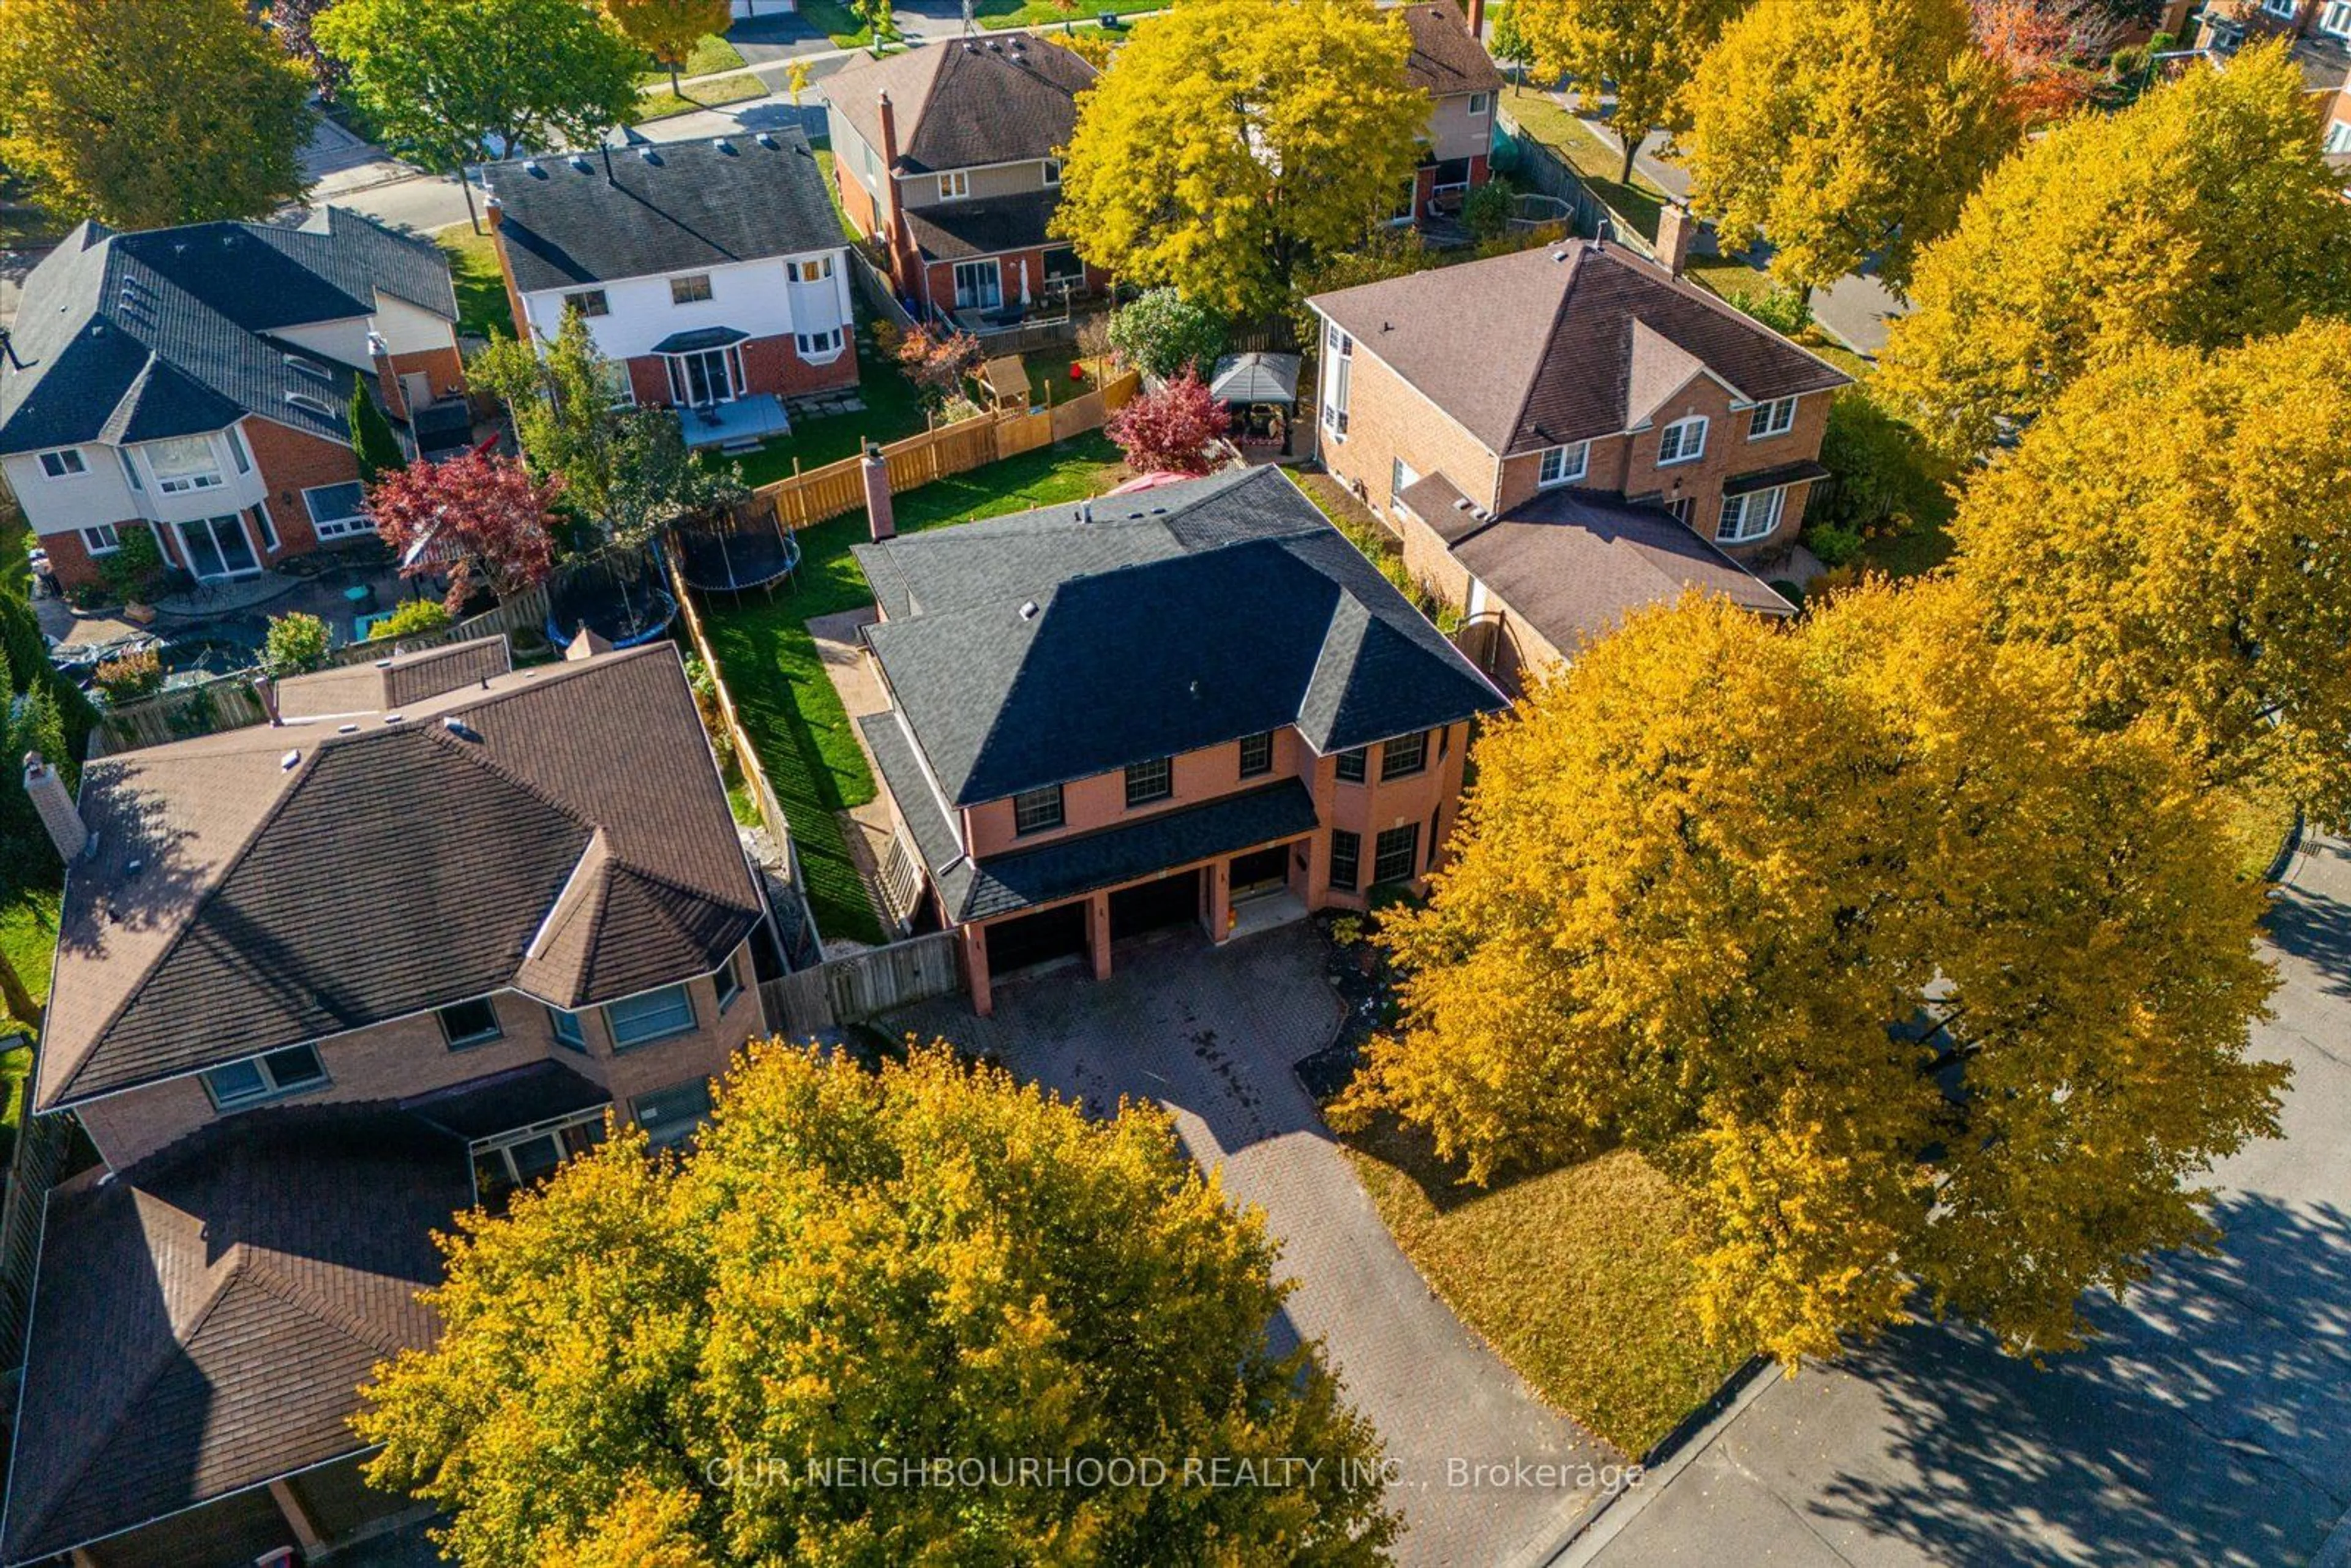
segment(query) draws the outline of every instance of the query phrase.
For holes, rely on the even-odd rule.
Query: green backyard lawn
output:
[[[46,1002],[56,945],[60,894],[57,885],[12,889],[0,905],[0,947],[36,1002]],[[5,1025],[5,1013],[0,1013],[0,1025]]]
[[[914,386],[874,348],[869,321],[861,323],[856,340],[861,370],[858,392],[865,405],[861,413],[795,419],[791,434],[765,443],[759,449],[733,459],[712,457],[712,462],[738,461],[746,483],[756,486],[792,476],[797,466],[802,472],[858,455],[862,441],[869,438],[885,444],[921,433],[927,427],[924,406]]]
[[[462,334],[486,338],[493,328],[509,339],[517,335],[510,304],[491,236],[462,226],[434,236],[448,256],[460,315],[459,329]]]
[[[806,621],[870,604],[872,597],[849,549],[869,536],[861,510],[804,530],[798,586],[729,605],[714,601],[705,623],[727,685],[792,826],[818,929],[825,937],[879,942],[882,932],[855,868],[838,812],[873,799],[875,787],[850,719],[822,664]],[[1115,448],[1096,434],[907,491],[894,500],[895,527],[904,534],[1079,498],[1112,488],[1127,476]]]

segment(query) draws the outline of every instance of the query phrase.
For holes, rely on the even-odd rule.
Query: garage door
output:
[[[1082,901],[990,925],[984,929],[990,976],[999,976],[1063,956],[1084,954],[1086,947],[1087,906]]]
[[[1113,892],[1109,898],[1111,932],[1113,941],[1176,924],[1198,922],[1199,874],[1197,869]]]

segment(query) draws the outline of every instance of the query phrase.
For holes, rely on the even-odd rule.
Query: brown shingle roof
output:
[[[1315,307],[1492,451],[1507,455],[1623,432],[1642,423],[1663,381],[1684,382],[1693,361],[1750,400],[1761,401],[1846,385],[1852,378],[1708,293],[1613,244],[1579,241],[1416,274],[1314,297]]]
[[[350,1108],[262,1110],[197,1135],[97,1186],[62,1189],[48,1203],[5,1517],[5,1558],[14,1563],[57,1552],[360,1449],[348,1424],[371,1366],[405,1348],[429,1345],[438,1324],[414,1295],[441,1278],[442,1262],[429,1234],[474,1200],[465,1144],[405,1115]]]
[[[1782,617],[1793,608],[1752,574],[1664,511],[1583,492],[1555,491],[1451,545],[1452,554],[1562,653],[1572,656],[1584,640],[1610,631],[1631,609],[1672,601],[1691,591],[1726,596],[1743,609]]]
[[[878,99],[885,90],[892,99],[902,171],[920,172],[1041,159],[1065,147],[1075,126],[1075,94],[1092,85],[1097,73],[1081,57],[1048,40],[1022,32],[926,45],[878,59],[857,58],[825,82],[827,99],[878,153],[883,151]]]
[[[250,727],[103,758],[85,768],[80,807],[98,841],[95,857],[69,869],[48,1031],[40,1051],[38,1103],[45,1109],[514,986],[567,1009],[632,994],[711,970],[754,926],[761,910],[675,650],[663,645],[484,677],[476,656],[458,653],[379,677],[474,669],[473,682],[383,713]],[[303,706],[305,678],[286,683],[282,695]]]
[[[410,704],[507,673],[512,668],[506,639],[495,637],[455,643],[288,679],[278,687],[279,712],[287,719],[398,712]]]
[[[1449,0],[1437,0],[1433,3],[1405,5],[1401,11],[1412,43],[1405,68],[1407,84],[1437,97],[1479,92],[1498,92],[1505,83],[1482,45],[1470,35],[1463,13]]]

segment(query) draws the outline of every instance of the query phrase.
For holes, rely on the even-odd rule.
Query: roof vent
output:
[[[299,763],[301,754],[298,749],[290,749],[281,757],[280,763],[281,770],[291,770]]]
[[[143,871],[144,863],[143,858],[134,857],[126,862],[124,868],[126,878],[130,880],[136,880]]]
[[[663,167],[664,161],[655,145],[648,143],[639,149],[640,157],[644,163],[656,167]]]
[[[1032,621],[1040,614],[1040,606],[1032,600],[1024,602],[1019,608],[1019,614],[1020,619],[1025,622]]]
[[[1568,258],[1568,252],[1563,248],[1552,251],[1550,258],[1553,263],[1564,263]]]
[[[405,715],[399,713],[391,713],[384,716],[384,721],[387,726],[393,726],[401,724],[403,720]]]
[[[391,667],[393,662],[392,657],[388,656],[374,662],[373,667],[380,669],[387,669]]]
[[[284,400],[287,404],[322,416],[332,417],[336,411],[320,399],[301,392],[289,392],[284,394]]]
[[[732,156],[736,154],[736,150],[729,139],[723,137],[714,138],[711,144],[715,150],[724,155]]]
[[[1090,498],[1077,502],[1074,511],[1074,520],[1081,525],[1087,525],[1092,523],[1092,504]]]
[[[1468,511],[1471,509],[1471,504],[1466,497],[1457,497],[1452,505],[1456,510]]]
[[[756,133],[754,139],[757,144],[765,149],[772,151],[778,149],[779,143],[770,131],[762,131]]]
[[[287,354],[282,357],[288,369],[330,385],[336,379],[333,373],[317,362],[294,354]]]
[[[586,173],[592,172],[592,166],[590,161],[584,154],[575,152],[567,159],[570,166],[576,172]]]
[[[448,716],[443,720],[444,729],[459,739],[480,744],[484,738],[480,733],[456,716]]]
[[[536,159],[525,159],[522,165],[524,172],[531,177],[542,179],[546,177],[544,170]]]
[[[355,722],[341,725],[338,727],[338,733],[346,735],[359,733],[360,726]]]

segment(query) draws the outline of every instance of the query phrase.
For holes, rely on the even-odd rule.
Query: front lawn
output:
[[[677,73],[684,78],[712,75],[742,68],[747,64],[741,54],[722,37],[708,35],[701,38]],[[665,67],[649,65],[637,78],[643,87],[664,86],[669,82],[671,74]]]
[[[1674,1240],[1679,1203],[1662,1176],[1637,1155],[1625,1151],[1489,1189],[1457,1186],[1424,1141],[1384,1119],[1371,1130],[1345,1140],[1346,1153],[1392,1235],[1437,1294],[1545,1399],[1631,1457],[1644,1455],[1715,1393],[1746,1356],[1704,1343],[1687,1300],[1694,1272]]]
[[[714,600],[705,623],[726,685],[793,828],[812,914],[823,936],[879,943],[883,933],[858,874],[838,812],[872,800],[876,788],[852,727],[805,623],[811,618],[861,608],[873,597],[849,549],[869,537],[862,509],[801,531],[803,555],[796,586],[728,605]],[[1112,488],[1127,476],[1115,449],[1096,433],[907,491],[893,501],[895,526],[902,534],[1076,499]]]
[[[858,391],[865,405],[862,412],[830,416],[796,418],[790,434],[766,443],[758,450],[730,460],[712,455],[711,462],[738,461],[747,484],[756,486],[792,476],[796,459],[801,472],[858,455],[864,438],[886,444],[923,432],[926,427],[924,405],[916,390],[893,362],[880,354],[873,345],[870,321],[862,320],[856,336],[861,374]]]
[[[688,85],[681,94],[665,87],[641,94],[634,113],[634,122],[642,123],[764,96],[769,89],[755,73],[747,72],[737,75],[719,77]]]
[[[486,338],[492,329],[509,338],[517,336],[510,302],[491,236],[462,225],[434,236],[448,256],[460,317],[458,325],[461,334]]]

